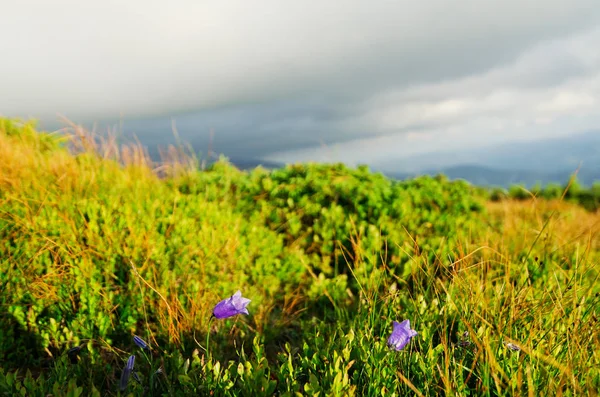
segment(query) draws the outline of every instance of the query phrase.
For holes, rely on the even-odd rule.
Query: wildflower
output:
[[[150,348],[146,342],[139,337],[138,336],[134,336],[133,339],[135,344],[140,348],[144,350],[150,350]]]
[[[504,342],[505,346],[512,351],[520,351],[521,349],[520,347],[515,344],[514,344],[510,342]]]
[[[252,300],[242,297],[242,292],[238,290],[234,295],[229,298],[223,300],[216,305],[213,311],[213,316],[219,319],[230,317],[239,314],[244,314],[248,315],[249,313],[246,307]]]
[[[120,390],[122,391],[126,389],[129,379],[130,376],[133,371],[135,360],[135,355],[131,355],[128,359],[127,363],[124,369],[123,370],[120,381]]]
[[[393,331],[387,341],[388,345],[393,347],[398,351],[403,349],[407,345],[411,338],[417,335],[417,331],[410,329],[410,323],[408,319],[399,324],[397,321],[393,321]]]
[[[462,335],[460,341],[457,342],[457,346],[465,348],[471,345],[471,341],[469,339],[469,335],[468,331],[465,331]]]

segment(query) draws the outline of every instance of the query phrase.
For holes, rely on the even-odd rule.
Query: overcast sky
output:
[[[58,129],[59,114],[78,122],[124,119],[124,125],[141,137],[171,138],[170,119],[174,117],[183,139],[206,144],[211,127],[214,131],[214,149],[229,154],[282,161],[315,160],[377,163],[382,159],[424,152],[505,142],[516,139],[546,138],[600,128],[600,8],[597,0],[430,0],[426,2],[404,1],[224,1],[78,0],[38,1],[18,0],[0,6],[0,115],[38,118],[45,125]]]

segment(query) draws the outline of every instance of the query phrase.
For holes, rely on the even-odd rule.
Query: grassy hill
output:
[[[523,395],[544,391],[549,395],[592,393],[600,388],[599,292],[600,214],[560,200],[487,201],[488,193],[460,181],[426,177],[397,182],[362,167],[351,169],[341,165],[289,165],[282,169],[241,171],[224,160],[198,172],[198,161],[182,149],[172,148],[161,164],[153,163],[139,146],[122,146],[110,138],[99,139],[75,127],[67,137],[38,132],[32,124],[0,118],[0,395],[82,395],[357,395]],[[216,305],[239,290],[249,300],[248,313],[225,318],[210,317]],[[387,345],[395,323],[408,319],[417,334],[397,351]]]

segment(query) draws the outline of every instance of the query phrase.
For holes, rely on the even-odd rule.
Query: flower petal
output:
[[[409,329],[410,331],[410,321],[407,319],[398,324],[403,329],[408,331]]]
[[[145,341],[136,335],[134,335],[133,339],[135,344],[140,348],[145,350],[149,350],[149,347]]]
[[[391,334],[388,339],[388,345],[393,346],[397,350],[402,350],[409,342],[411,338],[417,335],[417,331],[410,329],[410,324],[409,320],[405,320],[399,324],[397,321],[393,321],[393,330]]]
[[[246,308],[246,307],[251,300],[247,298],[242,297],[242,293],[239,289],[235,294],[230,297],[223,300],[217,304],[213,310],[213,315],[220,319],[229,317],[233,316],[237,314],[250,314]]]
[[[132,374],[134,366],[135,360],[135,355],[131,355],[128,359],[126,365],[123,370],[120,380],[120,390],[122,391],[126,389],[131,374]]]

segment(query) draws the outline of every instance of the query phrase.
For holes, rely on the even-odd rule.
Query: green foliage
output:
[[[268,173],[260,169],[245,175],[224,162],[219,162],[206,172],[194,174],[173,182],[181,193],[195,195],[211,201],[228,202],[247,217],[254,217],[259,222],[283,236],[286,246],[297,247],[309,256],[313,271],[334,277],[340,273],[346,273],[347,263],[362,263],[366,267],[359,270],[366,275],[383,262],[401,271],[409,259],[405,252],[405,245],[413,245],[412,239],[423,240],[424,249],[439,245],[446,236],[455,239],[465,235],[478,222],[470,214],[483,211],[482,201],[466,183],[424,177],[405,182],[394,182],[379,174],[370,173],[367,167],[350,169],[341,164],[327,165],[321,164],[293,165]]]
[[[489,198],[493,201],[499,201],[508,197],[512,199],[521,200],[526,200],[535,197],[547,200],[558,200],[560,199],[577,204],[589,211],[593,212],[600,209],[600,182],[596,182],[590,187],[585,187],[580,184],[574,175],[572,180],[562,185],[554,183],[549,184],[544,187],[537,185],[528,190],[525,186],[517,185],[511,186],[507,193],[504,189],[497,188],[491,189],[488,193]]]
[[[54,396],[105,395],[343,396],[381,395],[526,395],[542,389],[551,394],[586,394],[600,388],[598,324],[600,237],[598,215],[567,206],[532,214],[522,203],[509,203],[500,210],[485,202],[486,192],[462,182],[450,182],[441,175],[394,183],[364,166],[354,169],[338,164],[291,165],[272,172],[260,169],[242,173],[223,159],[204,171],[188,169],[160,178],[142,161],[119,163],[87,149],[74,154],[67,150],[65,138],[35,132],[34,124],[0,119],[0,395]],[[218,320],[209,318],[214,304],[240,289],[250,300],[250,315]],[[419,334],[400,352],[385,345],[394,321],[408,319]],[[565,199],[595,201],[600,185],[587,190],[574,184]],[[119,391],[120,375],[130,354],[136,355],[134,371],[124,392]],[[537,197],[561,198],[563,187],[534,189]],[[132,334],[145,338],[152,350],[144,352],[132,342]],[[510,196],[532,197],[515,186]],[[518,352],[507,348],[507,341],[520,346]],[[67,352],[77,346],[77,354]]]
[[[0,134],[13,138],[14,140],[18,140],[32,146],[36,150],[43,154],[56,149],[65,141],[62,138],[52,134],[36,131],[36,122],[32,121],[24,121],[13,119],[0,118]]]

